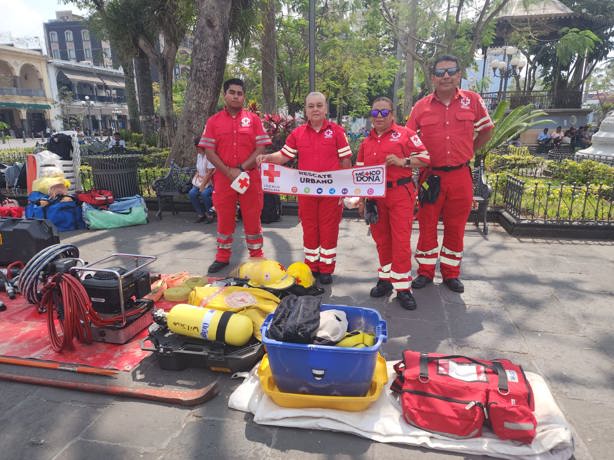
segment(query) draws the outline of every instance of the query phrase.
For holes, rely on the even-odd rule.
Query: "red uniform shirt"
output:
[[[368,137],[364,139],[360,146],[356,162],[356,166],[371,166],[384,164],[387,156],[393,154],[401,158],[415,157],[428,164],[430,163],[429,154],[424,145],[414,131],[396,124],[393,124],[390,129],[380,136],[378,136],[373,128]],[[388,166],[386,174],[388,181],[395,181],[401,178],[412,176],[412,169],[403,167],[393,166]]]
[[[298,155],[298,169],[317,172],[339,170],[339,158],[351,157],[352,153],[342,127],[332,122],[325,121],[318,133],[308,123],[297,128],[287,137],[285,144],[281,150],[282,154],[287,157],[293,159]]]
[[[230,115],[226,108],[208,119],[200,140],[199,147],[213,150],[228,167],[237,167],[250,157],[257,146],[270,145],[271,141],[264,129],[260,118],[254,113],[242,110],[234,117]]]
[[[419,133],[421,139],[428,149],[432,167],[455,166],[468,162],[473,156],[474,131],[491,130],[494,126],[482,99],[478,94],[471,91],[457,89],[456,93],[448,106],[444,105],[433,93],[418,101],[414,106],[410,114],[406,126]]]

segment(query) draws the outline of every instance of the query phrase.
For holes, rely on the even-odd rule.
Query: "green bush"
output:
[[[157,147],[158,143],[158,137],[156,133],[152,133],[145,138],[145,144],[149,147]]]
[[[130,133],[130,142],[138,147],[142,145],[143,143],[143,134],[141,133],[134,132]]]
[[[164,167],[167,159],[170,154],[170,148],[146,147],[145,154],[140,157],[139,162],[139,168]]]
[[[550,173],[552,178],[568,183],[589,184],[603,184],[609,186],[614,186],[614,168],[605,164],[591,160],[587,160],[579,162],[571,160],[564,160],[561,162],[549,161],[547,168]]]
[[[33,153],[33,148],[13,148],[11,149],[5,149],[0,151],[0,163],[7,164],[13,164],[17,162],[22,162],[22,163],[26,161],[26,155]]]
[[[485,165],[487,171],[495,173],[506,171],[514,171],[520,169],[535,169],[543,167],[545,163],[544,158],[536,157],[529,153],[527,148],[526,152],[521,150],[519,153],[500,155],[501,154],[491,154],[487,155]]]

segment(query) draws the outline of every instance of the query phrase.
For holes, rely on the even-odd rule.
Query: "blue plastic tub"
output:
[[[277,387],[283,392],[324,395],[353,396],[363,396],[368,393],[372,380],[379,349],[387,339],[387,327],[379,312],[369,308],[334,305],[321,305],[321,310],[339,309],[345,312],[348,320],[348,331],[359,330],[376,335],[376,343],[372,347],[352,348],[283,342],[268,338],[268,330],[274,314],[267,317],[261,328],[262,339],[267,351],[271,370]]]

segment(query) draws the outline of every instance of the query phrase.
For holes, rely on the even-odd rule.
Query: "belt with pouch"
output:
[[[396,181],[388,181],[386,182],[387,188],[392,188],[398,186],[404,185],[408,183],[412,182],[412,177],[406,177],[399,179]]]
[[[449,172],[450,171],[459,169],[466,166],[469,166],[470,162],[468,160],[467,162],[459,165],[453,166],[432,167],[430,169],[432,170]]]

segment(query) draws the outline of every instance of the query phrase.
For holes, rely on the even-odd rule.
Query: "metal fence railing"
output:
[[[578,154],[576,152],[574,160],[580,162],[586,160],[591,160],[606,164],[610,166],[614,166],[614,155],[594,154],[584,154],[586,153]]]
[[[497,176],[493,189],[493,201],[496,206],[503,209],[516,219],[524,223],[534,223],[564,225],[597,225],[614,227],[614,192],[613,187],[600,184],[565,184],[547,183],[535,181],[530,183],[509,175],[503,177]]]

